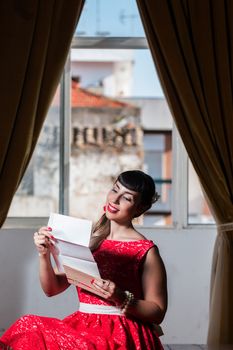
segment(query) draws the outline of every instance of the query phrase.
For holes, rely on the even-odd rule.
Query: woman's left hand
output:
[[[116,305],[120,305],[124,302],[125,298],[125,292],[118,288],[115,283],[109,280],[100,279],[96,279],[92,281],[93,287],[95,288],[103,294],[103,298],[110,301],[114,302]]]

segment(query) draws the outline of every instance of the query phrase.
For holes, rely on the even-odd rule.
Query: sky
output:
[[[76,32],[78,36],[122,36],[126,37],[131,36],[144,37],[145,35],[137,7],[136,0],[86,0],[77,28]],[[149,50],[135,50],[134,79],[132,94],[135,97],[163,97],[163,93],[161,87]]]

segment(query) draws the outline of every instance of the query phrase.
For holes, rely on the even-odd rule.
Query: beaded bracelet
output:
[[[126,313],[127,309],[129,306],[130,305],[131,305],[134,299],[134,294],[128,291],[125,291],[125,293],[126,297],[124,301],[120,307],[120,308],[122,312],[122,313]]]

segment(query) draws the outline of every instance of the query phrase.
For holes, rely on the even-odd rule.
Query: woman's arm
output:
[[[70,285],[68,282],[65,274],[59,274],[55,272],[52,266],[50,258],[50,254],[46,254],[42,255],[42,253],[39,257],[39,274],[41,286],[45,294],[49,297],[56,295],[62,292],[67,289]]]
[[[135,299],[133,301],[126,309],[125,314],[133,316],[145,322],[149,322],[159,324],[161,323],[165,315],[167,307],[167,284],[166,271],[162,260],[156,247],[149,249],[143,266],[142,283],[144,298],[139,300]],[[126,297],[125,293],[116,286],[114,282],[106,280],[95,280],[93,284],[97,289],[103,293],[103,298],[114,302],[120,307],[124,302]]]
[[[157,249],[154,247],[149,250],[146,257],[143,268],[142,283],[144,296],[144,300],[136,300],[127,308],[126,313],[134,316],[144,321],[152,322],[157,324],[161,323],[165,315],[167,308],[167,283],[166,272],[164,264],[159,254]]]
[[[65,274],[60,274],[54,271],[51,261],[50,256],[51,251],[50,250],[52,245],[50,231],[47,227],[43,227],[39,230],[39,234],[37,233],[34,234],[34,242],[36,246],[39,253],[39,274],[41,286],[45,294],[50,297],[59,294],[70,286],[68,282]]]

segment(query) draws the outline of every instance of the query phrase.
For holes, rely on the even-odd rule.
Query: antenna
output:
[[[131,33],[134,34],[134,23],[136,18],[137,20],[138,16],[137,14],[126,14],[124,9],[122,9],[119,14],[119,18],[120,22],[124,25],[126,22],[126,20],[129,20],[131,23]]]

